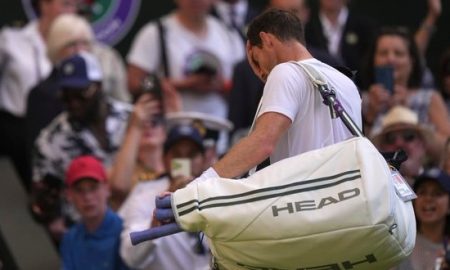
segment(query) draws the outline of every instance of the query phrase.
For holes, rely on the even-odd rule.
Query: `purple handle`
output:
[[[162,209],[166,209],[171,208],[171,195],[167,196],[165,196],[163,197],[157,196],[155,199],[156,208]]]
[[[176,223],[174,222],[172,223],[167,224],[157,227],[148,229],[143,231],[135,232],[131,232],[130,235],[132,245],[136,245],[144,241],[152,240],[161,237],[181,232],[182,230],[180,226]]]
[[[155,218],[160,221],[165,223],[174,221],[175,219],[174,214],[171,208],[169,209],[159,209],[157,208],[155,212]]]

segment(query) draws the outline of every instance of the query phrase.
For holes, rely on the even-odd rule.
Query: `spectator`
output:
[[[4,28],[0,33],[0,66],[2,67],[0,73],[0,131],[0,153],[10,157],[26,189],[30,189],[31,172],[30,171],[31,166],[28,156],[26,139],[26,124],[24,119],[26,111],[26,102],[29,91],[38,83],[49,75],[51,69],[51,65],[46,55],[46,48],[44,40],[46,39],[50,25],[57,16],[64,13],[72,13],[76,11],[76,0],[33,0],[32,3],[38,16],[37,19],[31,21],[22,29]]]
[[[168,129],[174,126],[182,124],[191,125],[197,128],[202,136],[203,140],[203,144],[205,149],[204,158],[205,156],[205,166],[204,170],[205,170],[214,164],[220,157],[218,153],[217,145],[220,132],[230,132],[233,126],[231,122],[226,119],[198,112],[175,112],[167,115],[167,121]]]
[[[370,133],[370,128],[378,128],[381,118],[386,111],[396,105],[403,105],[411,109],[418,114],[420,124],[429,126],[436,132],[438,141],[443,145],[447,137],[450,136],[450,124],[447,110],[442,98],[438,92],[425,89],[421,87],[422,69],[420,57],[415,43],[412,37],[406,29],[398,27],[382,29],[376,38],[375,42],[369,52],[366,73],[366,83],[368,91],[363,96],[363,116],[365,123],[366,133]],[[393,66],[393,88],[391,93],[381,84],[375,82],[375,78],[374,71],[377,66]]]
[[[126,127],[130,109],[128,104],[105,98],[101,84],[102,76],[99,63],[93,55],[85,52],[80,53],[63,60],[58,70],[60,78],[61,96],[66,109],[51,122],[40,134],[36,141],[33,159],[33,186],[32,209],[36,216],[46,225],[54,239],[58,242],[60,234],[61,226],[57,226],[57,230],[52,232],[52,224],[64,223],[64,218],[76,220],[78,215],[69,208],[61,208],[59,201],[61,185],[64,178],[64,173],[72,159],[79,156],[88,154],[93,155],[100,159],[107,168],[111,165],[119,146],[122,142]],[[48,205],[47,203],[52,197],[52,193],[56,204]]]
[[[260,13],[260,9],[256,7],[250,1],[246,0],[218,0],[214,5],[212,9],[212,15],[216,17],[225,23],[229,28],[233,30],[237,30],[245,42],[246,28],[249,22]]]
[[[376,24],[366,17],[361,16],[347,8],[348,0],[319,0],[319,8],[317,12],[313,13],[305,28],[305,33],[306,43],[310,46],[320,49],[325,50],[333,56],[343,62],[349,69],[359,72],[362,68],[363,60],[373,39],[376,28]],[[357,75],[357,84],[360,85],[360,79]]]
[[[101,64],[103,76],[102,85],[106,95],[125,101],[129,101],[128,92],[126,88],[125,77],[125,69],[123,64],[116,51],[106,45],[102,45],[94,40],[94,34],[88,22],[82,17],[72,14],[63,14],[54,20],[50,28],[46,42],[48,50],[48,55],[54,67],[51,73],[47,78],[32,89],[28,97],[26,118],[28,143],[30,150],[34,142],[40,131],[52,121],[57,115],[63,111],[63,105],[58,95],[59,90],[57,66],[61,60],[82,51],[90,51],[97,56]]]
[[[178,0],[175,11],[143,27],[133,42],[130,53],[127,58],[129,64],[128,73],[129,90],[136,97],[139,93],[143,79],[151,73],[158,73],[166,76],[181,95],[183,111],[197,111],[221,117],[227,117],[228,109],[225,97],[231,80],[233,65],[244,58],[244,48],[242,40],[236,32],[230,32],[224,24],[208,14],[214,1],[210,0],[197,1],[191,0]],[[227,148],[227,134],[221,134],[219,145],[219,152],[224,153]],[[157,21],[161,23],[163,30],[159,33]],[[163,43],[160,47],[161,38],[164,38]],[[165,52],[166,58],[160,56]]]
[[[414,206],[417,222],[417,232],[416,243],[413,251],[409,258],[401,263],[397,270],[413,270],[436,269],[449,269],[447,268],[441,268],[445,260],[444,256],[447,249],[447,242],[450,235],[450,221],[449,217],[450,207],[450,176],[439,169],[435,168],[426,171],[417,178],[414,186],[414,190],[417,194],[417,198],[414,202]]]
[[[415,177],[416,177],[425,169],[439,164],[440,157],[439,152],[442,148],[437,148],[435,141],[433,132],[428,128],[423,126],[419,123],[417,114],[406,107],[400,106],[396,106],[389,111],[383,119],[380,130],[376,130],[372,136],[372,140],[376,147],[382,152],[394,152],[401,149],[405,151],[408,157],[406,161],[401,164],[400,172],[412,186]]]
[[[160,117],[161,113],[161,107],[159,102],[150,93],[144,93],[135,104],[133,112],[129,120],[127,131],[123,143],[120,148],[112,169],[111,176],[111,183],[113,195],[112,201],[114,209],[118,208],[135,185],[141,181],[148,181],[154,179],[158,179],[162,174],[166,173],[163,161],[163,145],[166,138],[165,121]],[[165,80],[162,83],[164,94],[164,109],[165,113],[179,111],[181,104],[180,98],[177,92]]]
[[[65,183],[67,187],[67,196],[69,201],[74,205],[81,217],[80,222],[74,225],[64,236],[61,245],[62,269],[109,269],[113,270],[124,269],[128,269],[123,263],[119,254],[120,240],[120,233],[122,229],[122,219],[108,207],[108,202],[109,190],[106,173],[101,162],[92,156],[80,156],[72,161],[66,173]]]
[[[130,240],[129,232],[143,230],[155,225],[156,220],[152,220],[152,214],[155,207],[155,197],[164,191],[174,191],[185,186],[192,178],[200,175],[204,167],[204,149],[201,135],[198,130],[189,125],[179,125],[172,128],[169,132],[167,140],[164,145],[164,162],[166,170],[169,174],[158,179],[137,184],[119,211],[120,216],[124,219],[124,230],[122,231],[121,256],[128,266],[132,268],[154,270],[164,269],[179,270],[190,269],[195,270],[208,268],[210,257],[209,252],[200,239],[198,234],[184,232],[145,242],[133,247]],[[171,170],[171,164],[181,158],[187,166],[183,168],[183,174],[175,178],[175,170]]]

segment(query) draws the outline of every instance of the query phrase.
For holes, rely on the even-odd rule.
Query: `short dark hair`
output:
[[[410,88],[420,87],[422,85],[423,69],[422,57],[420,55],[419,51],[412,35],[408,29],[404,27],[398,26],[387,26],[380,29],[368,51],[364,77],[364,88],[368,89],[369,86],[375,82],[375,68],[374,59],[376,50],[380,39],[385,36],[395,36],[399,37],[405,41],[407,46],[409,56],[412,61],[412,66],[411,73],[408,80],[407,85]]]
[[[250,24],[248,28],[247,35],[248,40],[251,45],[260,47],[262,43],[260,36],[259,37],[260,32],[266,32],[272,34],[282,41],[286,41],[294,39],[305,45],[304,31],[302,23],[297,15],[289,11],[273,8],[267,10],[255,18]]]

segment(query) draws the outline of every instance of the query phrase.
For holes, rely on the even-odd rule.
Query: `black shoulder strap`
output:
[[[163,73],[164,77],[169,77],[169,69],[167,56],[167,52],[165,38],[165,31],[161,18],[158,18],[156,22],[158,30],[159,36],[160,49],[161,57],[161,62],[163,70]]]

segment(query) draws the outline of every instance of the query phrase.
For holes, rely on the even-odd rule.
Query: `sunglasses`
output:
[[[403,140],[404,142],[408,143],[412,142],[418,138],[419,138],[419,134],[414,130],[403,130],[401,131],[395,131],[389,132],[385,134],[383,140],[384,144],[389,144],[387,145],[395,144],[396,142],[399,138]]]

